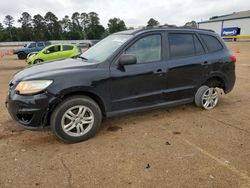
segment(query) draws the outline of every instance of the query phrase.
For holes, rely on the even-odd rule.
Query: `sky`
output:
[[[249,0],[227,0],[229,1],[221,0],[122,0],[50,0],[0,0],[0,22],[3,23],[4,17],[9,14],[13,16],[16,22],[14,26],[20,26],[17,22],[23,12],[29,12],[31,15],[40,14],[44,16],[46,12],[51,11],[60,19],[67,15],[71,16],[73,12],[86,13],[93,11],[99,14],[101,24],[106,28],[109,18],[117,17],[125,21],[127,27],[134,27],[145,26],[148,20],[151,18],[158,20],[162,24],[172,24],[180,26],[189,21],[194,20],[198,22],[206,20],[213,16],[217,16],[239,11],[250,10],[250,5]]]

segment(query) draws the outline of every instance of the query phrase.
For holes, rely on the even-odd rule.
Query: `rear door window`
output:
[[[30,43],[29,48],[35,48],[36,47],[36,43]]]
[[[69,45],[63,45],[63,51],[68,51],[73,49],[73,46]]]
[[[200,35],[205,44],[206,45],[209,52],[213,52],[218,51],[223,49],[223,47],[219,40],[215,37],[210,35],[202,34]]]
[[[42,42],[40,42],[36,44],[38,45],[36,46],[40,47],[44,47],[44,43]]]
[[[200,41],[196,35],[191,33],[170,33],[168,34],[169,44],[170,58],[180,58],[187,57],[204,54],[205,52],[203,47]]]
[[[173,58],[177,58],[193,56],[195,55],[195,48],[194,44],[193,35],[192,34],[176,33],[169,33],[168,35],[169,43],[170,57]]]

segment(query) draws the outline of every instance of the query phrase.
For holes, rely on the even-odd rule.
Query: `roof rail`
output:
[[[157,26],[153,26],[145,27],[141,28],[141,30],[154,29],[170,28],[183,29],[191,29],[204,31],[215,32],[215,31],[210,29],[206,29],[196,28],[188,26],[184,26],[168,25],[161,25]]]

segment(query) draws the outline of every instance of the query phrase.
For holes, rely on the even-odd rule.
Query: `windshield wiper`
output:
[[[79,56],[77,57],[86,61],[88,61],[88,59],[82,56]]]

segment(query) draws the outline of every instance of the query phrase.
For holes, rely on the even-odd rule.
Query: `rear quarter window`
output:
[[[223,45],[221,43],[216,37],[209,35],[204,34],[200,34],[200,35],[206,46],[209,52],[214,52],[219,51],[223,49]]]

